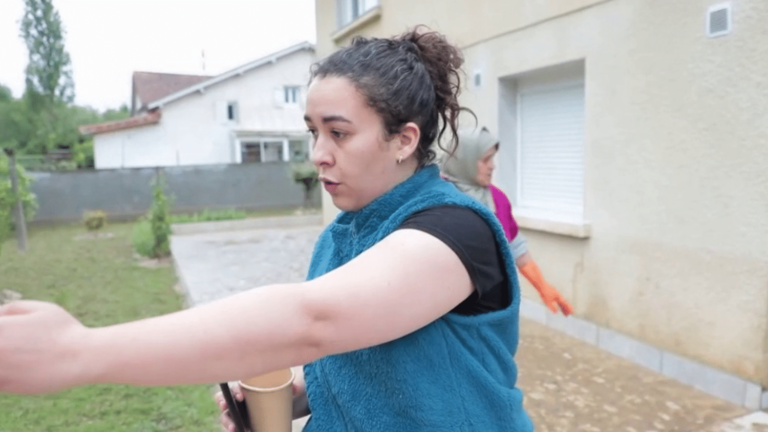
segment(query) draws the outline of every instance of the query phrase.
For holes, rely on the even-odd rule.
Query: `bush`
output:
[[[165,184],[163,176],[158,172],[153,182],[153,201],[146,216],[140,219],[134,229],[133,238],[134,247],[139,254],[152,258],[162,258],[170,255],[170,237],[171,233],[170,212],[170,199],[166,197],[164,190]]]
[[[88,211],[84,213],[83,221],[87,230],[90,231],[98,231],[106,225],[107,215],[104,211],[98,210],[94,211]]]
[[[292,164],[291,168],[293,181],[300,184],[304,187],[304,205],[309,206],[311,199],[312,192],[319,183],[318,174],[315,165],[310,162],[304,162],[300,163]]]
[[[138,254],[147,257],[153,257],[154,251],[154,240],[150,223],[145,217],[142,217],[134,226],[132,234],[132,241],[134,248]]]

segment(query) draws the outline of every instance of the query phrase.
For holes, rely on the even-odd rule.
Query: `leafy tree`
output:
[[[28,64],[25,72],[26,76],[25,81],[26,87],[25,94],[36,107],[40,104],[45,106],[58,102],[68,104],[74,102],[74,83],[72,78],[71,63],[70,57],[64,46],[64,31],[58,11],[54,7],[51,0],[24,0],[25,5],[23,17],[21,21],[21,35],[27,47],[28,53]]]
[[[0,85],[0,103],[6,103],[11,101],[14,100],[11,89],[8,87],[1,84]]]
[[[124,103],[117,109],[107,109],[102,115],[102,121],[108,121],[121,120],[130,117],[130,110],[128,106]]]
[[[0,152],[0,247],[14,227],[12,214],[16,203],[16,198],[11,188],[11,183],[9,173],[9,161],[4,152]],[[25,220],[29,221],[33,219],[38,207],[36,196],[31,192],[31,185],[32,181],[26,174],[23,168],[17,164],[17,168],[20,193],[25,215]]]

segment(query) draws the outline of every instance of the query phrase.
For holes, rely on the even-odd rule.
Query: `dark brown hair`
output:
[[[444,132],[449,129],[452,136],[450,149],[455,150],[457,144],[458,115],[462,109],[457,101],[461,85],[460,68],[464,61],[460,50],[448,42],[442,34],[418,27],[392,38],[373,38],[355,37],[349,46],[338,51],[313,66],[310,82],[315,78],[332,77],[343,77],[349,79],[366,98],[369,104],[382,118],[384,130],[389,136],[399,133],[407,122],[414,122],[420,127],[421,135],[416,154],[420,167],[434,160],[435,154],[431,147],[436,140],[440,147]]]

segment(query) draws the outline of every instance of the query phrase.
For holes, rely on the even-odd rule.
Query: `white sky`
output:
[[[132,71],[143,71],[215,75],[285,47],[304,41],[315,43],[315,0],[52,0],[59,13],[65,30],[65,45],[71,57],[77,105],[91,105],[100,110],[117,107],[123,103],[129,103]],[[26,48],[20,36],[19,22],[23,12],[23,0],[0,0],[0,84],[10,87],[17,98],[24,89],[24,72],[27,62]],[[202,50],[205,50],[205,72],[202,67]]]

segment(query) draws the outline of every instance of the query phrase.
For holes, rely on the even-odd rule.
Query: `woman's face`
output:
[[[499,147],[495,145],[485,152],[477,163],[477,171],[476,182],[481,186],[488,187],[491,183],[492,176],[495,166],[494,159]]]
[[[344,211],[357,211],[410,176],[415,171],[417,164],[412,156],[420,137],[418,127],[411,123],[407,124],[400,133],[386,140],[381,118],[367,103],[365,99],[347,78],[325,77],[313,81],[308,88],[305,118],[306,124],[313,137],[312,150],[312,159],[318,170],[320,181],[331,196],[335,206]],[[402,163],[397,162],[402,157]]]

